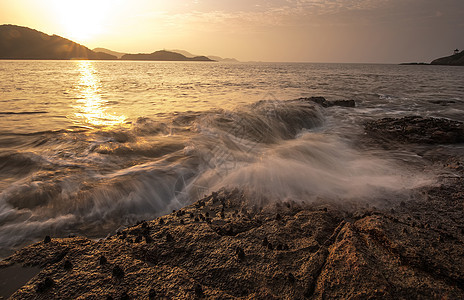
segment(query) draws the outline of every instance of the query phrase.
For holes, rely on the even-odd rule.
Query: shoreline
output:
[[[149,298],[196,299],[310,299],[359,297],[364,298],[464,298],[464,155],[459,151],[422,153],[428,164],[424,169],[440,171],[436,185],[416,189],[409,200],[393,202],[377,207],[361,202],[343,204],[322,200],[311,203],[284,200],[280,202],[253,202],[253,197],[239,190],[221,190],[168,215],[149,221],[144,221],[105,239],[94,241],[81,237],[44,240],[17,251],[10,257],[0,262],[0,271],[15,269],[20,273],[31,271],[17,266],[40,268],[39,272],[13,294],[14,299],[31,299],[112,297],[112,299]],[[462,123],[430,118],[407,117],[400,119],[385,119],[366,124],[367,138],[377,141],[380,147],[396,148],[393,142],[423,144],[462,143]]]

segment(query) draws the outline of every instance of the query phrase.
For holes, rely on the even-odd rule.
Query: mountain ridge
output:
[[[165,61],[199,61],[212,62],[214,61],[205,56],[197,56],[190,58],[182,54],[174,52],[164,50],[160,50],[149,54],[142,53],[136,54],[126,54],[121,57],[121,60],[132,60]]]
[[[0,25],[0,59],[25,59],[56,60],[84,59],[101,60],[109,60],[116,59],[116,57],[103,52],[95,52],[82,45],[57,35],[49,35],[31,28],[9,24]]]

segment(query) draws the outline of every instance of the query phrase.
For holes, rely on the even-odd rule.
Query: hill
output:
[[[115,56],[104,53],[92,51],[86,47],[72,41],[56,35],[48,35],[42,32],[30,28],[13,25],[0,25],[0,59],[46,59],[57,60],[80,59],[107,60],[117,59]]]
[[[212,60],[219,62],[239,62],[237,59],[233,58],[223,58],[218,56],[208,55],[207,57]],[[192,58],[197,56],[199,55],[195,55],[189,52],[184,50],[175,49],[173,50],[167,50],[169,51],[181,54],[187,57]]]
[[[186,57],[185,55],[178,53],[164,50],[160,50],[149,54],[126,54],[121,57],[122,60],[138,60],[161,61],[207,61],[211,62],[212,60],[205,56]]]
[[[432,65],[441,65],[460,66],[464,66],[464,51],[460,51],[462,52],[453,55],[436,59],[431,62]]]
[[[125,53],[114,51],[104,48],[93,48],[95,49],[91,49],[95,52],[99,52],[109,54],[114,56],[118,58],[119,59],[124,55],[128,53]]]

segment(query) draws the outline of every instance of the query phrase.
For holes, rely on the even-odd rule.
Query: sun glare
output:
[[[101,0],[91,0],[69,1],[57,0],[59,1],[54,1],[54,7],[59,18],[65,37],[80,42],[87,42],[105,30],[105,22],[108,16],[112,6],[111,1]]]

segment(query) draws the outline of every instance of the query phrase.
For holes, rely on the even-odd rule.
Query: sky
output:
[[[155,0],[0,0],[0,24],[12,24],[26,26],[50,34],[56,34],[70,39],[91,48],[102,47],[125,53],[149,53],[162,49],[182,49],[198,55],[214,55],[237,58],[242,61],[376,63],[427,62],[439,57],[452,54],[454,49],[464,49],[464,0],[171,0],[165,1]]]

